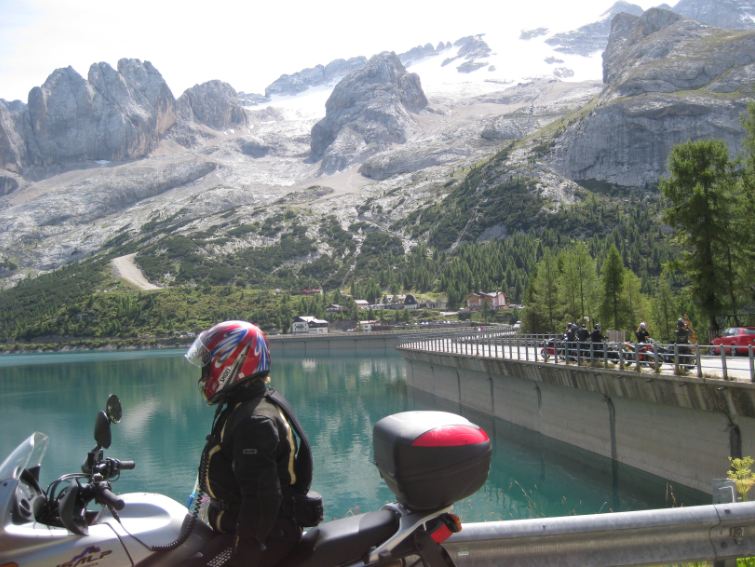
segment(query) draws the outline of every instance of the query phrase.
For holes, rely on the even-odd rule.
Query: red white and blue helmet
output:
[[[249,379],[267,376],[270,369],[270,353],[265,334],[256,326],[246,321],[225,321],[199,334],[185,355],[188,362],[203,369],[199,383],[200,389],[209,404],[218,403],[232,388]]]

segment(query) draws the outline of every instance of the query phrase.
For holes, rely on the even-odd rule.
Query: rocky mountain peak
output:
[[[156,146],[160,135],[175,123],[174,99],[161,75],[147,62],[126,59],[119,61],[118,72],[105,62],[91,65],[87,81],[71,67],[55,70],[41,86],[30,90],[27,109],[29,132],[22,132],[30,150],[29,161],[32,165],[49,165],[92,160],[123,160],[144,156]]]
[[[364,67],[348,75],[337,84],[326,103],[326,116],[313,127],[311,133],[311,160],[316,161],[322,159],[322,169],[326,172],[334,172],[377,152],[388,145],[405,142],[407,129],[413,121],[410,114],[418,112],[428,105],[417,74],[408,73],[396,54],[392,52],[386,52],[372,57]]]
[[[653,8],[639,16],[635,16],[628,13],[620,13],[614,17],[611,23],[611,30],[606,48],[603,54],[603,81],[607,84],[612,84],[628,64],[640,58],[644,58],[648,56],[663,57],[667,55],[669,49],[646,49],[647,45],[645,41],[648,37],[682,20],[682,16],[668,10]]]
[[[227,83],[217,80],[213,80],[193,87],[185,91],[177,101],[178,113],[182,120],[198,122],[217,130],[222,130],[246,125],[248,121],[245,111],[241,104],[238,93]]]
[[[726,30],[712,27],[663,9],[651,9],[639,17],[621,13],[614,18],[608,46],[604,54],[604,79],[606,86],[589,113],[572,123],[555,146],[552,163],[559,172],[573,180],[589,183],[604,183],[627,187],[653,186],[667,172],[667,158],[674,146],[692,139],[720,139],[727,143],[733,156],[739,151],[743,139],[742,118],[747,104],[755,94],[755,31]]]
[[[610,96],[628,96],[646,93],[668,92],[706,88],[716,92],[732,92],[746,85],[755,70],[752,65],[755,60],[755,31],[736,31],[714,28],[663,9],[651,9],[637,19],[626,15],[617,16],[608,45],[604,54],[604,82],[611,87]]]

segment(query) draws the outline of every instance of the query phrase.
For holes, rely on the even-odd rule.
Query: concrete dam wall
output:
[[[328,333],[320,334],[282,335],[269,337],[270,350],[274,355],[289,352],[300,354],[334,353],[333,354],[353,352],[378,352],[382,351],[394,353],[400,341],[400,335],[393,333],[347,333],[341,334]]]
[[[494,359],[401,349],[407,364],[407,381],[411,387],[490,415],[698,490],[711,494],[713,479],[725,477],[730,456],[755,456],[755,384],[648,374],[571,365],[557,365],[515,360]]]

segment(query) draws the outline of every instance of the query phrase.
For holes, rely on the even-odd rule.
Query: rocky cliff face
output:
[[[100,161],[124,161],[146,157],[169,132],[187,147],[205,135],[197,136],[196,132],[204,127],[221,130],[246,126],[248,122],[240,97],[231,86],[220,81],[212,81],[190,88],[176,101],[161,75],[150,63],[132,59],[121,59],[116,70],[106,63],[98,63],[91,66],[86,80],[70,67],[54,71],[41,87],[30,90],[28,103],[0,101],[0,196],[16,190],[23,181],[21,176],[44,177],[51,172],[85,162]]]
[[[19,103],[15,104],[0,100],[0,170],[6,170],[12,172],[19,173],[25,160],[25,154],[26,150],[24,141],[20,133],[23,131],[23,114],[25,106]],[[3,190],[0,186],[0,194],[3,194]]]
[[[329,173],[337,171],[378,152],[388,146],[405,142],[408,130],[413,122],[411,115],[423,109],[428,104],[418,76],[407,72],[395,53],[383,53],[372,58],[365,67],[345,77],[334,89],[326,104],[326,116],[312,127],[310,158],[314,161],[322,160],[322,170]]]
[[[665,4],[657,6],[657,8],[667,9],[687,19],[692,19],[710,26],[728,29],[755,29],[755,0],[681,0],[672,8]],[[639,17],[644,12],[640,6],[624,1],[618,1],[606,12],[601,19],[569,32],[554,35],[545,41],[552,46],[560,52],[587,55],[596,51],[602,51],[606,46],[612,29],[613,19],[621,13]]]
[[[177,101],[178,114],[183,121],[191,121],[198,122],[216,130],[245,126],[248,122],[246,114],[240,103],[239,95],[230,85],[221,81],[215,80],[198,85],[186,90]]]
[[[71,68],[56,70],[41,87],[36,87],[30,91],[27,111],[29,131],[26,137],[30,164],[43,166],[71,162],[94,160],[122,160],[143,157],[155,147],[160,137],[175,121],[175,102],[169,89],[159,73],[150,63],[124,59],[119,62],[117,71],[105,63],[92,64],[86,81]]]
[[[662,9],[651,9],[639,17],[621,14],[614,19],[609,44],[604,54],[604,90],[596,104],[568,126],[554,144],[549,158],[557,171],[567,177],[583,182],[595,181],[630,187],[652,185],[666,172],[668,156],[674,145],[701,138],[723,139],[735,154],[742,143],[741,118],[747,103],[755,94],[755,31],[741,32],[711,28]]]

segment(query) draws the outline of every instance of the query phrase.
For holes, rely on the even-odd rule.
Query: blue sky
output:
[[[53,70],[70,65],[85,78],[91,63],[104,61],[115,67],[120,57],[148,60],[160,71],[176,97],[193,85],[215,79],[226,81],[239,91],[260,92],[279,76],[340,57],[369,56],[384,50],[404,51],[419,44],[451,41],[470,34],[518,34],[520,30],[543,25],[562,32],[594,20],[612,5],[614,0],[582,0],[573,3],[560,0],[529,0],[525,2],[501,0],[466,0],[457,3],[444,0],[381,0],[378,4],[351,0],[280,0],[262,3],[227,0],[187,0],[180,2],[159,0],[0,0],[0,98],[26,100],[29,89],[42,84]],[[646,9],[659,3],[642,0],[634,2]]]

